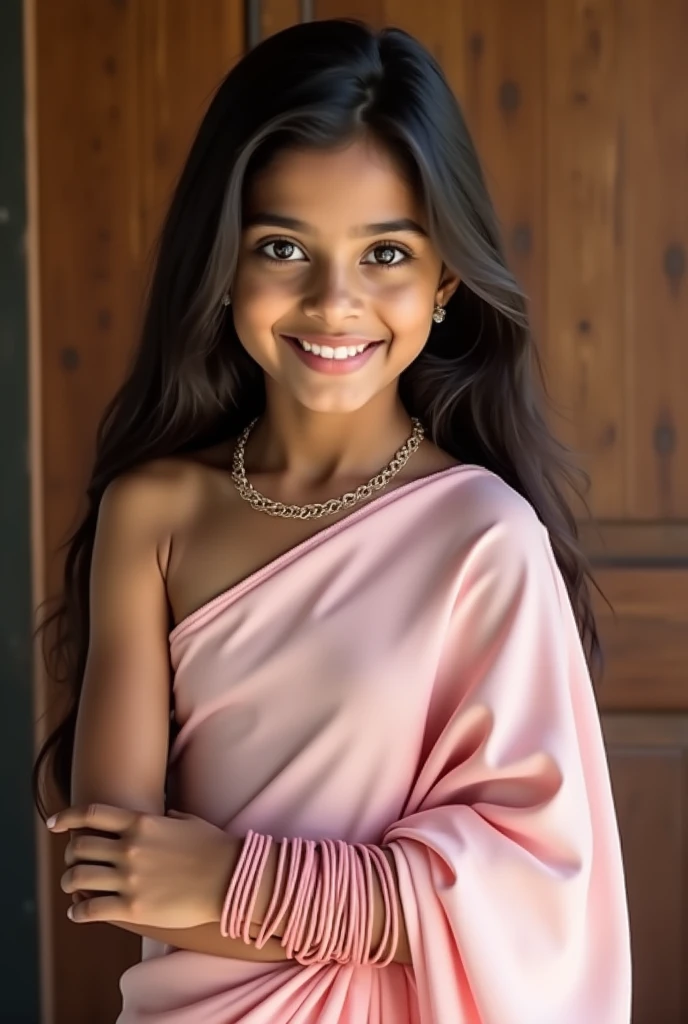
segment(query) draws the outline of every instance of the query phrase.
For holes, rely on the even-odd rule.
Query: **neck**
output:
[[[269,406],[250,432],[245,451],[245,470],[247,475],[264,474],[276,477],[292,486],[307,488],[325,486],[336,481],[351,482],[367,480],[388,464],[396,452],[413,433],[413,422],[399,401],[384,417],[373,403],[353,413],[316,413],[302,408],[289,415],[279,415]]]

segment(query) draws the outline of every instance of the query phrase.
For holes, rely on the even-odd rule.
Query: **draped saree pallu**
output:
[[[279,843],[283,871],[300,903],[281,941],[289,959],[274,963],[215,957],[143,940],[143,960],[123,973],[121,1024],[629,1024],[631,984],[629,929],[620,843],[597,709],[571,605],[545,529],[528,503],[494,473],[463,464],[388,491],[283,554],[182,621],[170,635],[177,734],[170,753],[169,782],[176,808],[205,818],[245,841],[225,904],[221,931],[261,946],[280,912],[275,891],[260,937],[247,935],[256,880],[270,843]],[[388,914],[380,948],[369,948],[370,876],[377,870]],[[413,964],[393,961],[398,909],[403,913]],[[383,847],[395,858],[396,882],[381,851]]]

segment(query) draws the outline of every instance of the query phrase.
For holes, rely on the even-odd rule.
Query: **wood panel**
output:
[[[688,72],[685,64],[688,41],[688,5],[682,0],[625,0],[621,7],[621,26],[623,34],[622,88],[626,186],[624,207],[625,305],[624,329],[627,358],[628,445],[625,461],[627,506],[631,517],[645,519],[688,519],[688,133]]]
[[[688,887],[684,884],[688,860],[688,818],[685,813],[688,796],[688,718],[685,714],[644,716],[619,714],[606,717],[604,723],[615,800],[619,817],[632,929],[632,948],[634,965],[633,1024],[683,1024],[688,1018],[688,974],[685,969],[688,932]]]
[[[545,257],[546,253],[544,132],[545,88],[545,8],[542,0],[524,0],[517,4],[506,4],[501,0],[463,0],[463,46],[454,53],[453,61],[463,68],[463,86],[457,90],[486,173],[487,184],[501,222],[510,266],[529,299],[529,311],[538,345],[546,356],[545,311]]]
[[[686,894],[686,835],[682,812],[687,794],[685,713],[688,708],[688,596],[685,437],[687,361],[684,268],[686,234],[686,141],[684,112],[688,101],[688,73],[679,56],[688,35],[686,4],[645,0],[596,0],[584,4],[549,2],[547,8],[547,152],[547,357],[554,394],[564,415],[554,427],[578,450],[593,482],[589,500],[597,522],[584,524],[583,539],[597,568],[596,578],[614,610],[593,595],[608,665],[600,695],[627,872],[634,961],[633,1024],[678,1024],[688,1018],[688,997],[683,969],[688,945]]]
[[[679,1024],[688,1018],[688,999],[680,973],[688,942],[685,894],[686,836],[681,816],[687,793],[685,714],[688,710],[688,525],[686,285],[685,258],[688,230],[685,111],[688,101],[688,74],[682,54],[688,34],[688,9],[682,0],[522,0],[433,0],[255,0],[246,7],[237,0],[103,0],[27,0],[34,11],[35,90],[40,350],[35,395],[43,420],[39,474],[43,495],[36,544],[52,556],[74,516],[92,454],[93,429],[105,402],[119,381],[136,334],[144,270],[176,175],[211,92],[245,45],[302,19],[345,16],[402,27],[418,37],[440,60],[466,112],[502,223],[512,267],[530,298],[531,312],[559,415],[552,426],[580,452],[593,480],[590,501],[597,523],[584,525],[585,545],[598,565],[597,577],[616,614],[596,600],[608,663],[600,699],[627,866],[635,960],[634,1024]],[[51,842],[51,857],[42,857],[52,885],[41,912],[50,964],[43,972],[50,1022],[78,1024],[112,1020],[118,1001],[116,981],[139,941],[111,928],[78,929],[64,919],[66,901],[57,890],[62,854]],[[50,557],[42,586],[53,589],[60,559]]]
[[[601,691],[600,705],[605,710],[629,710],[651,712],[662,710],[685,710],[688,704],[688,573],[683,569],[617,569],[597,569],[595,578],[612,606],[613,611],[595,595],[596,612],[603,637],[607,666]]]
[[[688,508],[685,438],[688,433],[688,404],[685,399],[688,364],[686,257],[688,230],[687,152],[685,141],[685,114],[688,85],[683,55],[688,34],[688,10],[679,0],[658,5],[650,0],[599,0],[584,4],[565,3],[548,5],[548,219],[549,223],[548,330],[552,352],[550,365],[557,395],[570,419],[563,432],[583,453],[593,480],[592,507],[598,518],[687,518]]]
[[[302,16],[303,6],[302,0],[267,0],[259,5],[253,5],[257,11],[256,19],[258,23],[258,40],[274,34],[300,21]]]
[[[33,0],[30,13],[35,131],[37,258],[40,345],[34,402],[40,394],[42,426],[39,442],[42,501],[35,544],[48,555],[46,572],[38,587],[37,602],[58,587],[61,557],[57,550],[75,519],[92,459],[95,428],[106,402],[122,378],[138,328],[145,271],[173,183],[213,89],[244,49],[243,7],[234,0],[204,0],[202,7],[184,0],[139,3]],[[66,920],[67,897],[59,891],[64,841],[40,838],[44,878],[41,923],[44,954],[43,985],[44,1020],[53,1024],[98,1024],[115,1018],[120,1004],[118,980],[125,967],[139,959],[140,939],[104,924],[80,928]],[[39,740],[50,719],[38,728]]]
[[[547,8],[547,198],[548,248],[547,301],[548,369],[563,418],[555,424],[561,436],[576,447],[593,479],[591,507],[597,517],[623,517],[628,511],[626,492],[626,455],[629,443],[626,377],[631,356],[625,344],[624,288],[623,128],[619,120],[619,13],[623,5],[611,0],[593,0],[589,3],[550,3]]]
[[[137,71],[130,43],[136,28],[134,8],[112,3],[95,5],[71,1],[60,5],[39,1],[34,14],[38,191],[36,215],[39,225],[41,437],[42,509],[39,541],[48,555],[44,593],[55,593],[61,561],[57,550],[73,522],[92,457],[95,426],[106,401],[122,375],[132,331],[138,267],[134,263],[129,230],[137,151],[132,121],[136,108],[131,92]],[[50,959],[51,971],[43,974],[43,1016],[48,1022],[87,1022],[114,1019],[121,964],[135,961],[141,946],[136,937],[101,924],[81,930],[66,919],[69,898],[59,891],[65,843],[62,838],[44,836],[42,849],[48,882],[41,909],[44,956]]]
[[[244,52],[244,27],[242,6],[234,0],[204,0],[202,8],[186,0],[158,0],[153,3],[137,3],[138,29],[136,65],[139,78],[135,95],[139,110],[138,145],[139,161],[135,179],[140,189],[140,206],[132,221],[132,229],[140,231],[139,254],[146,258],[155,240],[175,182],[209,101],[223,77]]]

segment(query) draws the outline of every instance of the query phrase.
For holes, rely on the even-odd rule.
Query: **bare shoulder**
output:
[[[223,444],[189,455],[168,457],[147,462],[116,477],[107,487],[102,497],[99,512],[99,522],[119,531],[132,531],[139,535],[165,537],[182,528],[197,512],[209,489],[222,470],[226,476],[229,445]]]

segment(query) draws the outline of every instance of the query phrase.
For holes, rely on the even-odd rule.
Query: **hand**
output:
[[[64,856],[68,869],[60,879],[63,892],[82,895],[68,910],[68,917],[77,922],[105,921],[170,929],[188,928],[219,921],[225,893],[238,859],[238,843],[219,828],[196,816],[173,811],[162,817],[100,804],[84,807],[71,807],[57,814],[48,825],[51,832],[73,832]],[[80,833],[84,828],[107,834],[102,836]]]

